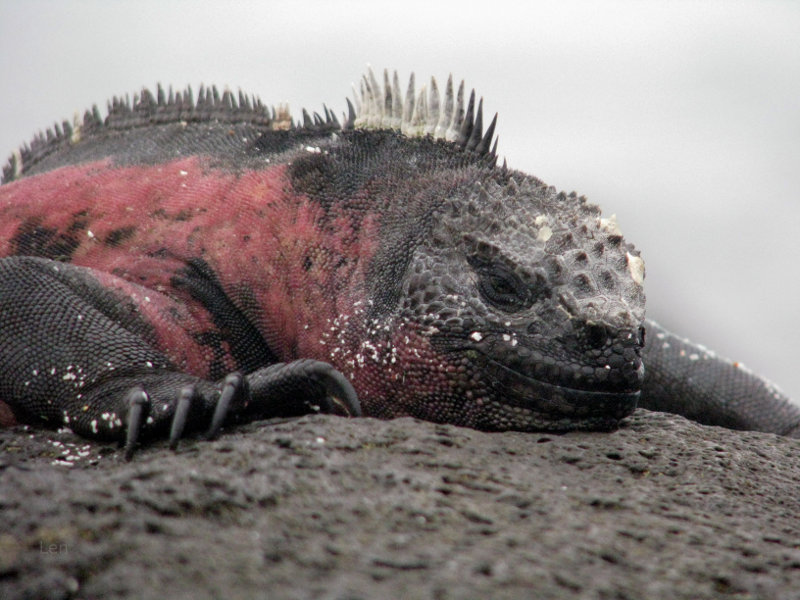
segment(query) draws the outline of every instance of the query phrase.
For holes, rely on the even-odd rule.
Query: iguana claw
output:
[[[193,401],[197,398],[197,390],[194,384],[182,387],[173,418],[170,432],[169,447],[173,450],[177,449],[178,441],[182,436]]]
[[[215,410],[211,424],[205,435],[205,439],[212,440],[216,438],[230,412],[236,413],[234,402],[244,405],[248,399],[249,393],[247,382],[245,378],[241,373],[235,372],[226,376],[219,399],[216,404]]]
[[[128,407],[127,428],[124,452],[124,456],[126,460],[130,460],[134,453],[140,434],[143,422],[146,421],[150,408],[150,400],[143,388],[138,386],[131,389],[126,396],[125,402]]]

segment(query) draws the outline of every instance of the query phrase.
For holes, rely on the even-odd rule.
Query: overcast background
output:
[[[735,1],[695,2],[412,2],[179,2],[139,0],[135,2],[0,0],[0,153],[7,155],[38,130],[108,98],[160,82],[178,87],[210,83],[258,94],[266,103],[289,102],[296,115],[302,106],[318,110],[323,102],[342,113],[351,83],[358,79],[367,64],[398,69],[403,80],[415,70],[418,84],[429,76],[463,78],[483,96],[489,113],[499,112],[500,152],[510,164],[566,191],[576,190],[618,218],[622,232],[642,250],[647,269],[648,314],[669,328],[744,363],[779,384],[794,400],[800,400],[800,323],[798,319],[800,234],[800,2]]]

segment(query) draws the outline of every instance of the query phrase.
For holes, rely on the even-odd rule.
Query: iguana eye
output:
[[[476,270],[479,276],[478,283],[478,289],[482,297],[490,304],[506,312],[514,312],[528,308],[532,305],[533,299],[529,289],[515,273],[500,265],[488,265]]]

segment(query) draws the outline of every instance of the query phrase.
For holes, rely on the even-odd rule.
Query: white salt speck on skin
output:
[[[598,218],[600,228],[610,235],[623,235],[619,228],[615,214],[613,214],[607,218]]]
[[[552,237],[553,233],[552,229],[549,226],[545,225],[539,229],[537,236],[537,240],[543,242],[547,242]]]
[[[627,253],[626,254],[627,264],[629,273],[634,283],[641,286],[643,283],[645,271],[644,262],[640,257]]]

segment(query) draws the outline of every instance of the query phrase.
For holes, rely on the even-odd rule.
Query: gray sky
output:
[[[624,234],[641,249],[647,266],[648,315],[673,330],[744,363],[779,384],[791,396],[800,401],[800,370],[794,352],[800,340],[800,267],[800,3],[771,1],[659,2],[640,1],[480,2],[188,2],[141,0],[135,2],[0,0],[0,98],[0,154],[8,154],[37,131],[111,97],[160,82],[178,87],[210,83],[258,94],[266,103],[289,102],[296,114],[301,106],[319,110],[323,102],[342,113],[351,83],[359,78],[366,64],[397,69],[404,80],[413,69],[419,83],[432,74],[444,80],[450,72],[481,94],[490,113],[499,112],[500,152],[510,164],[566,191],[575,190],[617,217]]]

